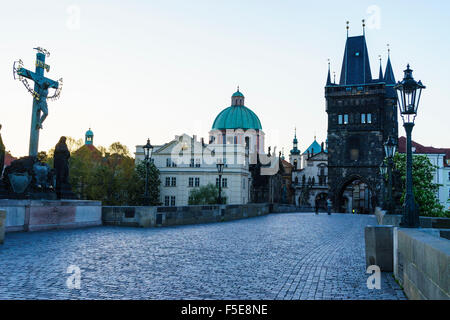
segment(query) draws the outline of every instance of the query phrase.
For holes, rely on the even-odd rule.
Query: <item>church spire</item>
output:
[[[295,130],[293,142],[293,148],[290,152],[291,155],[298,155],[300,154],[300,150],[298,150],[298,141],[296,135],[296,127]]]
[[[331,81],[330,66],[330,59],[328,59],[328,71],[327,80],[326,84],[327,86],[332,84]]]
[[[381,83],[384,79],[382,69],[382,59],[380,54],[379,57],[380,64],[379,71],[379,80]]]
[[[386,83],[387,84],[391,85],[395,85],[396,81],[395,82],[395,77],[393,71],[390,58],[390,52],[389,43],[388,46],[388,58],[385,73],[384,80]]]

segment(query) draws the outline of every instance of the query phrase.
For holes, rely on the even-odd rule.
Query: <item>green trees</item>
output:
[[[68,146],[71,153],[69,168],[70,182],[74,191],[81,199],[102,201],[103,205],[141,205],[144,193],[145,177],[145,164],[141,163],[135,166],[135,160],[131,156],[128,148],[119,142],[115,142],[108,148],[83,145],[79,148],[81,140],[78,141],[69,137],[68,140]],[[159,203],[159,189],[160,185],[159,170],[152,164],[150,164],[150,181],[149,188],[151,200],[151,205],[155,205]],[[48,153],[47,162],[52,166],[52,149]]]
[[[217,204],[219,192],[219,189],[215,185],[210,183],[204,186],[199,187],[191,190],[189,196],[189,205],[206,205]],[[226,197],[222,194],[222,200],[225,205],[227,198]]]
[[[444,207],[438,202],[437,193],[439,188],[438,184],[433,183],[433,175],[436,168],[430,161],[426,155],[413,155],[413,190],[415,199],[420,209],[420,216],[435,216],[433,217],[445,216],[450,217],[450,212],[444,211]],[[396,168],[399,172],[401,177],[401,182],[403,193],[401,199],[401,204],[396,205],[401,205],[404,201],[406,186],[406,154],[396,153],[394,157],[394,163]]]

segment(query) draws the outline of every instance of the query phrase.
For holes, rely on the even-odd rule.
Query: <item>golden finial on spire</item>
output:
[[[388,52],[388,56],[390,56],[390,46],[388,42],[387,46]]]
[[[346,24],[347,36],[348,38],[349,30],[349,21],[346,21]]]
[[[362,19],[363,33],[365,36],[365,28],[366,24],[365,23],[365,19]]]

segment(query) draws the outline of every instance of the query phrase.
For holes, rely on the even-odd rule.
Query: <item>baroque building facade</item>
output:
[[[295,205],[300,206],[314,207],[317,205],[326,210],[326,201],[328,194],[328,188],[327,179],[328,171],[327,167],[328,159],[328,151],[323,143],[320,144],[314,139],[310,146],[300,155],[300,160],[301,166],[292,172],[292,184],[295,191]],[[293,142],[294,147],[291,151],[291,164],[295,167],[294,163],[297,159],[296,155],[299,154],[298,150],[296,146],[297,140],[296,135]]]
[[[245,204],[249,202],[277,202],[281,199],[282,179],[280,173],[279,157],[275,162],[273,157],[264,154],[264,134],[259,118],[252,110],[245,106],[245,97],[239,89],[231,96],[231,105],[220,112],[215,119],[209,134],[209,142],[205,143],[204,139],[198,141],[197,137],[184,134],[177,136],[171,141],[162,145],[154,146],[152,157],[153,162],[160,172],[161,186],[161,204],[167,206],[181,206],[188,205],[190,191],[198,187],[212,183],[218,186],[219,181],[216,164],[220,161],[224,163],[224,168],[222,176],[222,195],[226,197],[227,204]],[[136,146],[135,158],[136,162],[144,160],[144,151],[142,145]]]
[[[390,135],[397,141],[398,137],[397,104],[397,97],[394,89],[395,79],[389,55],[384,75],[383,74],[380,60],[379,78],[372,79],[370,64],[365,35],[352,37],[347,36],[339,83],[332,83],[329,69],[325,88],[326,110],[328,117],[328,130],[327,134],[328,150],[328,176],[329,196],[336,212],[346,212],[350,206],[358,213],[368,213],[373,212],[374,208],[383,204],[382,188],[383,180],[379,171],[379,167],[385,156],[383,144]]]

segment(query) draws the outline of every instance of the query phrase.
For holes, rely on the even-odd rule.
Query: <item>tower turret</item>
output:
[[[94,135],[92,131],[91,132],[91,128],[90,127],[88,131],[86,131],[85,136],[85,145],[93,145],[93,139]]]
[[[298,148],[298,141],[296,135],[296,127],[293,141],[293,148],[290,152],[289,158],[290,162],[294,167],[294,170],[299,170],[301,167],[300,158],[301,160],[301,154],[299,149]]]

